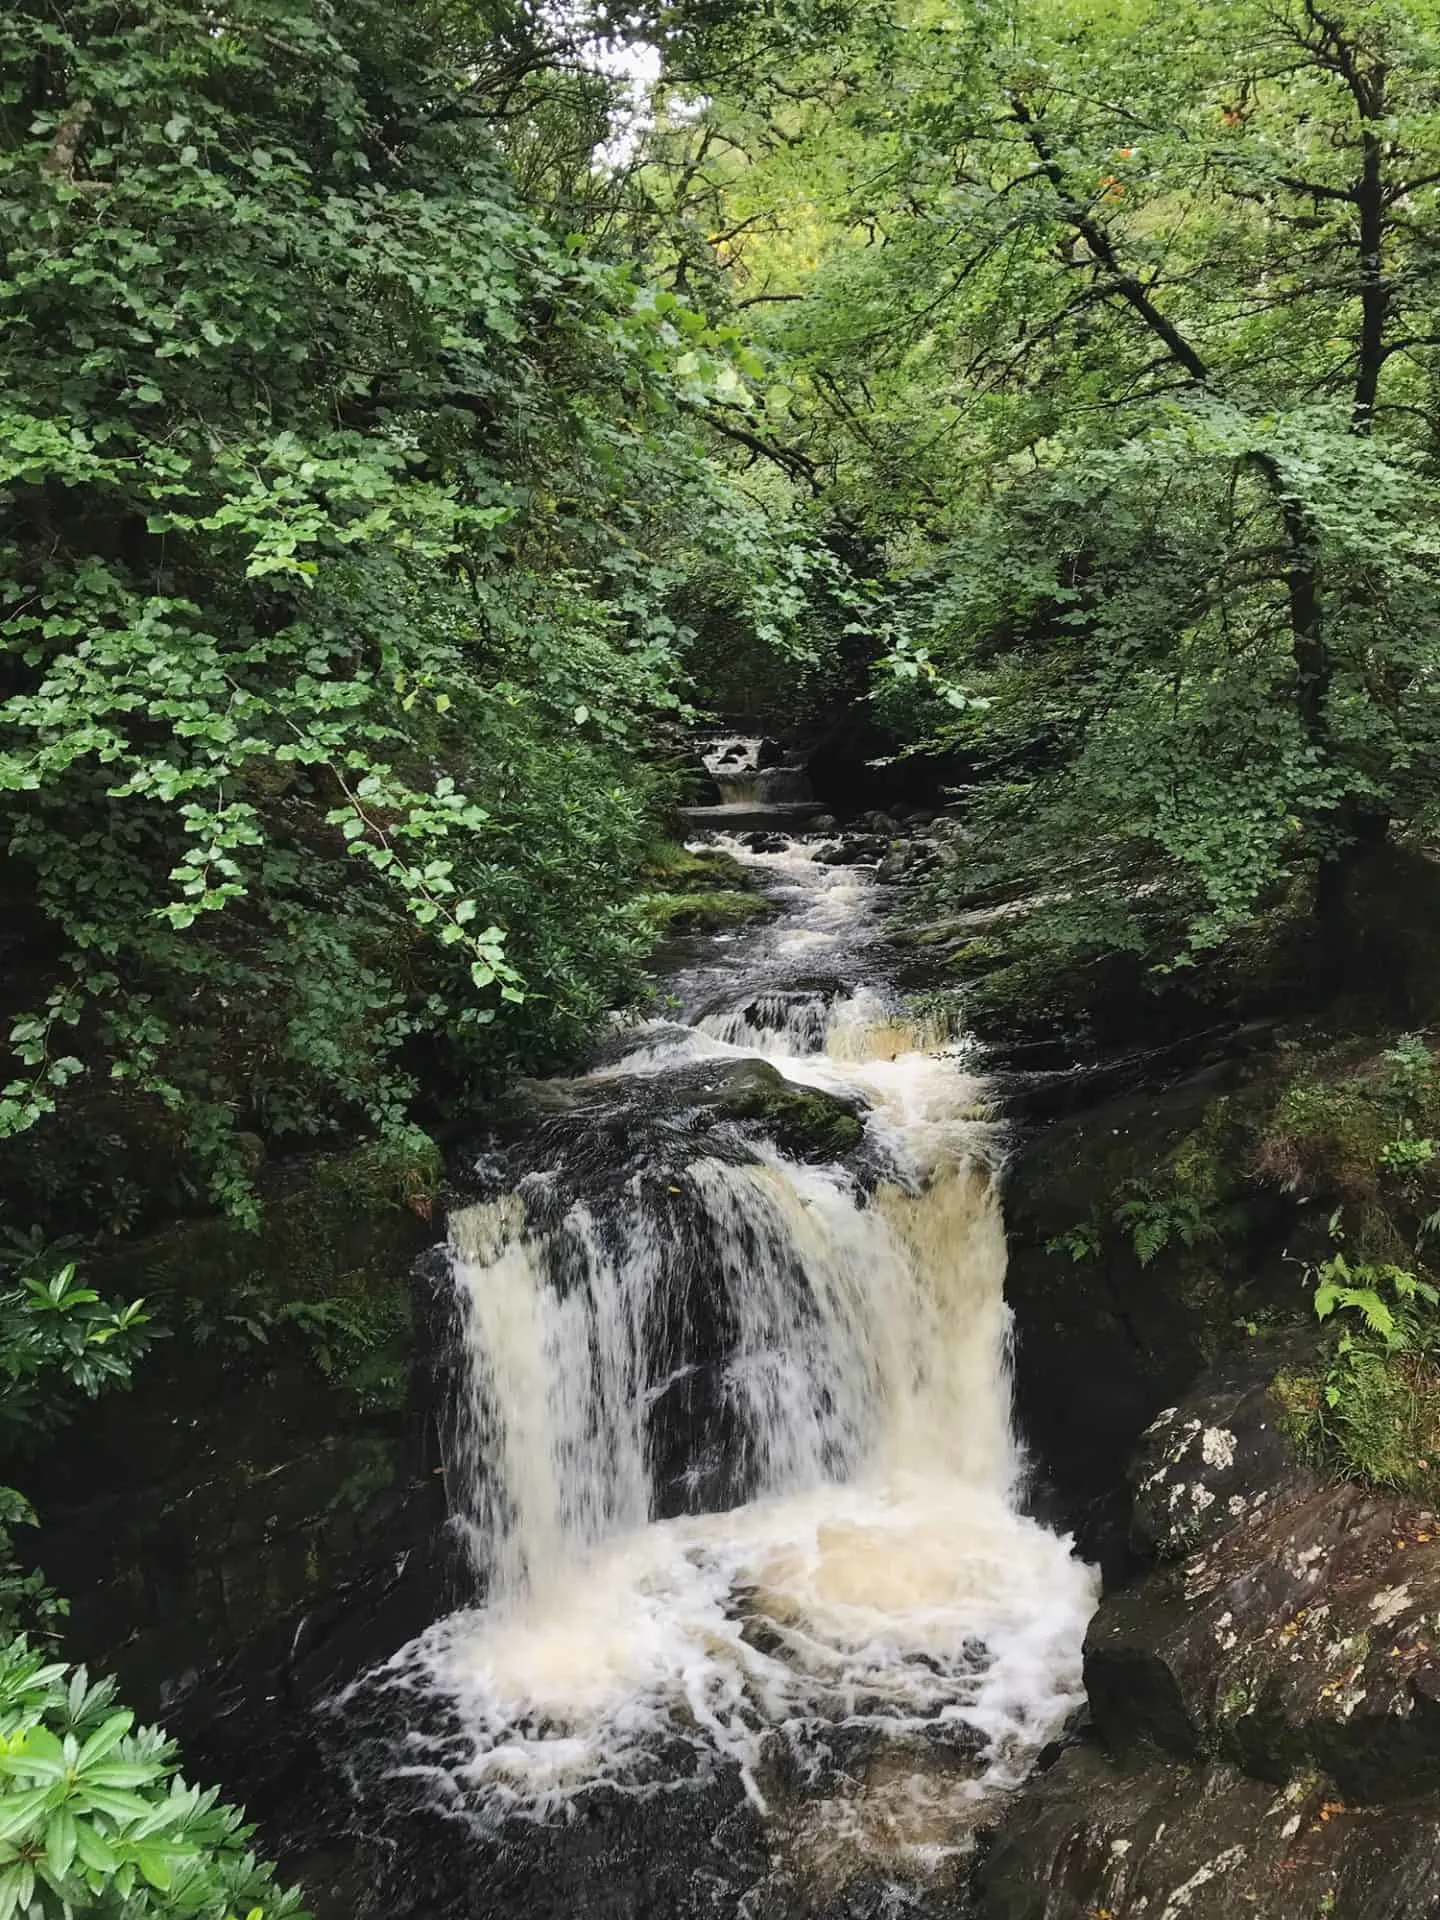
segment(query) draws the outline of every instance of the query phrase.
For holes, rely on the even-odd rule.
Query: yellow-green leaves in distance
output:
[[[813,478],[818,511],[874,556],[898,646],[873,633],[877,706],[903,745],[964,756],[988,771],[975,828],[1015,868],[1058,862],[1076,881],[1033,925],[1049,942],[1129,946],[1171,965],[1229,941],[1279,897],[1311,898],[1339,952],[1353,871],[1388,836],[1427,828],[1439,810],[1440,497],[1433,451],[1439,419],[1440,289],[1430,266],[1440,214],[1440,11],[1391,1],[1062,0],[961,6],[949,0],[860,0],[784,23],[735,20],[717,31],[708,103],[686,122],[657,126],[655,174],[675,184],[661,240],[681,277],[720,285],[764,349],[768,377],[805,400],[763,409],[773,456]]]

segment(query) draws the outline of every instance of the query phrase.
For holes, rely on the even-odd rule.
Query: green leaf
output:
[[[42,1813],[48,1802],[51,1788],[48,1783],[17,1794],[6,1793],[0,1796],[0,1841],[12,1842],[39,1824]]]
[[[68,1806],[61,1806],[50,1817],[46,1827],[46,1858],[51,1872],[57,1882],[64,1882],[77,1852],[78,1837],[77,1820]]]

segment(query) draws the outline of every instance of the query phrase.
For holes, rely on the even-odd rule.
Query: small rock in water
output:
[[[820,864],[835,866],[856,865],[880,861],[888,851],[888,841],[872,835],[862,835],[845,839],[819,853],[816,858]]]

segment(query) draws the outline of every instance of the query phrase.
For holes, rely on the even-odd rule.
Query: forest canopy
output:
[[[1355,851],[1425,825],[1435,806],[1434,216],[1440,184],[1436,25],[1425,6],[846,4],[576,12],[282,5],[120,7],[14,8],[3,25],[5,637],[0,778],[7,833],[4,1133],[21,1139],[32,1210],[98,1158],[105,1224],[122,1226],[148,1203],[124,1138],[173,1166],[176,1190],[244,1209],[256,1156],[362,1130],[415,1152],[434,1121],[568,1051],[630,983],[641,937],[626,910],[666,801],[664,725],[750,698],[783,723],[792,680],[871,700],[895,746],[966,770],[978,840],[1011,870],[1075,849],[1077,882],[1043,927],[1055,947],[1131,947],[1163,967],[1222,948],[1279,898],[1309,897],[1339,943]]]
[[[878,692],[901,737],[966,753],[985,784],[971,817],[1012,866],[1074,849],[1090,870],[1043,937],[1100,948],[1124,943],[1172,963],[1224,945],[1281,891],[1308,891],[1336,941],[1356,850],[1427,825],[1435,809],[1436,197],[1440,187],[1440,40],[1433,8],[1404,4],[1074,4],[863,6],[828,17],[824,37],[753,26],[746,85],[657,136],[686,200],[671,230],[676,280],[698,281],[697,216],[724,232],[703,264],[770,356],[779,376],[764,398],[767,428],[831,514],[882,553],[896,638]]]

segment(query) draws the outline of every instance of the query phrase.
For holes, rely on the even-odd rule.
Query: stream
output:
[[[445,1481],[477,1602],[441,1621],[331,1703],[332,1736],[373,1854],[374,1913],[423,1916],[864,1915],[959,1912],[968,1849],[1081,1699],[1080,1643],[1097,1595],[1094,1572],[1024,1509],[1025,1466],[1012,1429],[1003,1227],[995,1177],[1002,1143],[973,1047],[936,1017],[909,1013],[887,980],[883,891],[864,867],[821,864],[815,839],[755,835],[720,843],[754,867],[780,911],[762,927],[698,942],[662,1016],[617,1030],[594,1072],[536,1089],[537,1119],[522,1147],[478,1157],[473,1199],[448,1225],[458,1383]],[[838,1160],[727,1117],[739,1087],[744,1113],[797,1089],[863,1124]]]

